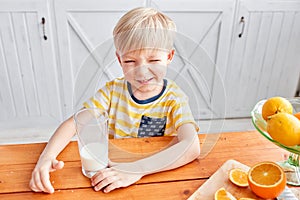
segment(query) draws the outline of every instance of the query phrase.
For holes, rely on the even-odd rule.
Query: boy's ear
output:
[[[173,58],[175,53],[175,49],[173,49],[169,52],[168,56],[168,58],[169,64],[171,62]]]
[[[116,55],[119,63],[121,64],[121,60],[119,55],[116,51]]]

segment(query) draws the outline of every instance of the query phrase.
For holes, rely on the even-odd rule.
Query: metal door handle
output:
[[[45,31],[45,25],[46,21],[44,17],[42,17],[41,21],[43,33],[43,36],[44,40],[47,40],[47,37]]]
[[[240,20],[240,25],[242,22],[242,29],[238,36],[239,37],[241,38],[244,32],[245,22],[245,20],[243,16],[242,16]]]

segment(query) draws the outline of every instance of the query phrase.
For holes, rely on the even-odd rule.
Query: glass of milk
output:
[[[96,108],[84,108],[76,113],[74,116],[76,127],[76,131],[79,150],[82,166],[82,172],[86,177],[90,178],[98,171],[107,167],[108,165],[108,131],[107,126],[108,116],[105,110],[100,109]]]

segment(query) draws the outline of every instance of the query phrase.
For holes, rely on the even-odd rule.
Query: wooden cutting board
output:
[[[228,191],[236,198],[246,197],[260,200],[262,199],[258,197],[253,193],[252,192],[249,187],[245,188],[240,187],[236,186],[230,182],[229,178],[228,180],[229,171],[234,168],[239,168],[243,169],[247,171],[249,170],[249,167],[237,161],[233,160],[228,160],[200,187],[190,196],[188,200],[213,200],[214,198],[214,193],[219,189],[223,187]]]

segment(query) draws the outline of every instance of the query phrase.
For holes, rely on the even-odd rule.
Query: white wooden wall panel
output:
[[[0,62],[0,80],[1,84],[0,91],[2,106],[3,111],[1,115],[1,119],[9,118],[11,114],[11,116],[15,116],[16,112],[14,100],[12,87],[12,83],[10,81],[10,77],[9,70],[7,66],[8,60],[7,62],[6,54],[7,50],[3,48],[5,43],[4,36],[5,38],[5,33],[1,33],[0,38],[0,47],[1,49],[0,53],[1,57]],[[2,19],[6,19],[4,14],[0,13],[0,24],[4,26],[4,20]]]
[[[14,40],[15,36],[14,23],[12,19],[12,14],[3,14],[1,18],[2,34],[1,33],[2,39],[3,48],[4,56],[6,60],[5,64],[6,64],[5,68],[8,73],[9,79],[9,83],[11,86],[11,93],[13,94],[13,98],[6,101],[12,100],[14,103],[13,108],[19,116],[26,116],[28,112],[26,102],[24,91],[24,87],[22,81],[22,73],[20,67],[19,54],[18,56],[16,41]],[[7,117],[13,117],[12,115]],[[3,115],[3,119],[5,119]]]
[[[291,12],[291,15],[293,15],[292,22],[291,30],[288,45],[289,43],[288,49],[286,52],[286,57],[285,61],[287,61],[282,65],[284,66],[284,70],[282,70],[281,77],[279,82],[283,84],[279,84],[279,93],[285,94],[285,96],[290,96],[294,95],[294,91],[296,91],[298,81],[300,81],[300,58],[299,54],[300,50],[300,27],[298,26],[300,23],[300,2],[298,5],[299,10],[295,12]],[[284,78],[287,77],[289,78]],[[290,89],[291,91],[288,90]]]
[[[196,119],[222,118],[226,111],[226,117],[238,118],[243,117],[248,117],[253,105],[260,99],[276,95],[290,97],[294,96],[300,74],[300,1],[254,0],[171,0],[134,0],[128,1],[106,0],[0,0],[0,105],[2,109],[0,113],[0,130],[4,127],[37,127],[41,125],[58,124],[69,116],[106,81],[121,75],[121,71],[115,57],[112,39],[112,30],[119,17],[132,8],[140,6],[150,6],[155,7],[164,12],[175,20],[181,39],[176,41],[175,47],[177,53],[170,67],[168,76],[176,81],[190,97],[190,103]],[[242,25],[239,21],[241,16],[245,17],[246,24],[243,36],[238,38]],[[41,24],[42,16],[46,19],[45,28],[48,40],[43,40],[43,32]]]
[[[48,20],[49,18],[48,9],[46,1],[28,0],[21,3],[16,1],[7,1],[1,2],[0,13],[0,35],[1,41],[0,56],[1,82],[0,97],[1,95],[0,103],[4,111],[0,113],[1,127],[5,127],[9,124],[14,124],[14,127],[22,127],[36,124],[39,118],[45,120],[50,124],[58,124],[62,118],[60,102],[60,94],[57,79],[55,60],[53,49],[53,41],[50,24]],[[46,18],[45,29],[49,40],[43,40],[43,34],[41,22],[42,17]]]
[[[27,26],[26,21],[27,21],[26,17],[26,13],[18,13],[20,12],[11,14],[11,21],[15,42],[15,51],[17,59],[17,66],[19,69],[20,85],[14,87],[21,87],[25,104],[25,116],[29,115],[36,115],[40,114],[38,98],[37,97],[37,92],[36,88],[37,84],[34,72],[34,68],[31,55],[30,48],[29,34],[28,29],[32,28]],[[35,31],[37,30],[32,30]]]
[[[228,103],[228,117],[238,117],[249,116],[251,110],[257,101],[277,95],[287,97],[293,97],[295,94],[300,74],[300,62],[299,58],[300,46],[300,28],[299,24],[300,2],[296,1],[287,2],[281,1],[255,1],[245,0],[240,2],[235,20],[235,30],[233,33],[233,46],[226,76],[226,87]],[[239,22],[242,15],[245,19],[245,29],[242,37],[240,39],[238,35],[242,30],[242,23]]]

